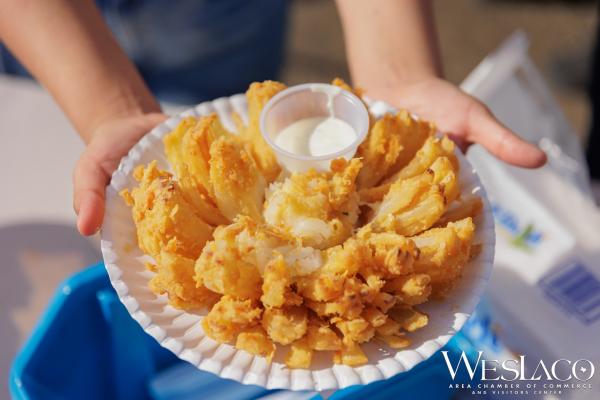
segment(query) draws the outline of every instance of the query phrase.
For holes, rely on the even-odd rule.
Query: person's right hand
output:
[[[149,113],[140,115],[116,118],[99,125],[93,132],[86,148],[82,154],[75,167],[73,175],[73,205],[77,216],[77,228],[82,235],[92,235],[100,229],[104,218],[105,196],[105,189],[121,159],[139,139],[157,125],[166,119],[166,115],[159,113]]]

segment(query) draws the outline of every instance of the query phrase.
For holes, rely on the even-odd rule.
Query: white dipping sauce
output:
[[[297,155],[306,156],[321,156],[338,152],[351,145],[356,140],[357,135],[352,126],[343,120],[333,117],[311,117],[296,121],[280,131],[275,140],[275,144],[284,150]]]

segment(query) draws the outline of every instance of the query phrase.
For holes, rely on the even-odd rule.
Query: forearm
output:
[[[441,76],[442,72],[438,52],[436,36],[430,0],[336,0],[343,26],[348,60],[354,84],[366,89],[413,83],[434,76]]]
[[[0,38],[37,79],[51,93],[85,141],[89,140],[96,127],[111,118],[159,111],[160,107],[149,91],[136,69],[118,45],[92,0],[0,0]]]

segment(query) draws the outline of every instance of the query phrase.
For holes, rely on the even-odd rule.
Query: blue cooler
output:
[[[131,318],[113,290],[103,265],[98,264],[71,277],[60,286],[48,309],[24,347],[14,360],[10,376],[10,390],[14,399],[123,399],[136,400],[146,399],[167,400],[202,399],[206,400],[253,399],[269,397],[278,399],[321,398],[316,394],[305,393],[301,398],[297,392],[269,390],[256,386],[240,384],[197,369],[162,347]],[[364,399],[449,399],[456,392],[448,387],[452,382],[442,355],[438,352],[430,358],[413,369],[387,380],[364,386],[356,386],[337,391],[329,398],[337,400]],[[449,351],[453,359],[458,358],[463,350],[472,358],[475,351],[468,339],[459,333],[442,349]]]

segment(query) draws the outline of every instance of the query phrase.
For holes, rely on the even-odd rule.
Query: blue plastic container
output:
[[[128,399],[132,400],[143,399],[215,399],[222,400],[259,398],[274,393],[257,386],[245,385],[204,372],[181,360],[162,347],[131,318],[113,290],[103,266],[99,264],[76,274],[61,285],[31,337],[14,360],[10,376],[10,391],[14,399]],[[331,398],[336,400],[365,399],[449,399],[453,393],[449,386],[451,380],[442,356],[439,352],[410,371],[387,380],[337,391]],[[456,356],[463,350],[470,354],[474,352],[468,341],[459,334],[444,348]]]

